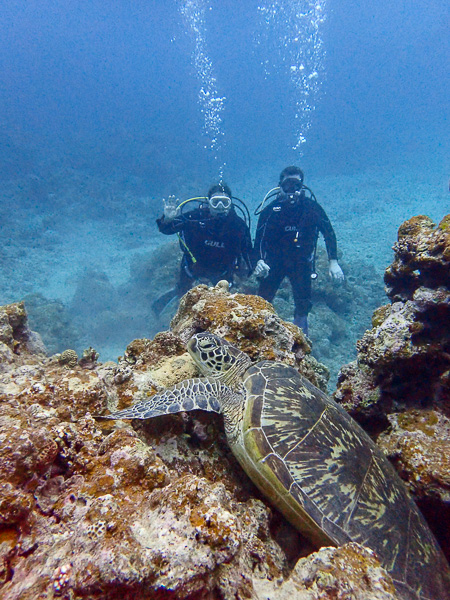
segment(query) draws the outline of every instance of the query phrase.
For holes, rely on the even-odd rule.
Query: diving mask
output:
[[[303,178],[297,175],[292,175],[284,178],[280,185],[282,191],[286,194],[293,194],[302,190],[303,184]]]
[[[228,196],[219,194],[215,194],[209,198],[208,202],[210,207],[216,214],[221,213],[227,213],[230,208],[232,203],[232,199]]]

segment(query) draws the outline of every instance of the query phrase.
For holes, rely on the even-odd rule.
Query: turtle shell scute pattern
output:
[[[424,600],[429,597],[420,592],[420,581],[426,581],[428,595],[432,589],[437,599],[447,597],[448,590],[444,591],[442,582],[433,583],[436,570],[442,564],[442,572],[447,571],[446,562],[424,520],[410,496],[406,487],[382,452],[356,422],[338,405],[292,368],[282,363],[263,361],[249,368],[244,378],[244,385],[247,395],[247,411],[244,419],[246,430],[252,430],[252,438],[257,448],[253,457],[255,464],[268,464],[275,477],[295,500],[337,546],[351,540],[367,546],[376,552],[400,589],[404,589],[405,596]]]

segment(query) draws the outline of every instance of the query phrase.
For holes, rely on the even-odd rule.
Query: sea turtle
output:
[[[292,524],[318,546],[331,545],[338,546],[350,541],[355,541],[374,550],[393,579],[399,596],[405,600],[450,600],[450,569],[444,556],[406,487],[381,451],[359,425],[337,404],[290,366],[279,362],[263,361],[253,365],[249,357],[227,341],[209,332],[193,335],[186,347],[204,377],[186,380],[127,409],[103,416],[108,419],[146,419],[177,412],[199,409],[223,414],[226,434],[232,451],[247,474],[274,506],[278,508]]]

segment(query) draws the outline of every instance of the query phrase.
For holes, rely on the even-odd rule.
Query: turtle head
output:
[[[251,364],[250,358],[244,353],[224,339],[209,332],[205,332],[194,335],[187,344],[187,349],[200,371],[205,377],[209,377],[220,380],[231,387],[235,387],[239,384],[242,374],[248,369]]]

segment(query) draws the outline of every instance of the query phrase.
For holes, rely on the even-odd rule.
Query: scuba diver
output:
[[[271,302],[285,277],[289,278],[292,288],[295,306],[294,323],[308,336],[308,314],[312,306],[311,299],[311,279],[317,277],[314,263],[318,236],[321,232],[325,241],[329,262],[329,274],[335,281],[344,281],[344,274],[337,260],[337,243],[333,228],[324,210],[318,203],[312,191],[303,184],[304,178],[302,170],[295,166],[289,166],[280,173],[279,186],[270,190],[255,213],[259,215],[254,248],[255,266],[254,273],[260,279],[258,295]],[[274,196],[274,200],[264,208],[265,200]]]
[[[240,258],[244,259],[249,273],[252,269],[250,261],[252,246],[250,231],[250,219],[247,207],[242,201],[232,195],[231,189],[226,184],[218,184],[211,187],[206,197],[193,198],[178,205],[174,195],[163,201],[163,216],[156,221],[159,231],[165,235],[178,234],[183,255],[177,285],[157,299],[151,306],[157,316],[173,298],[182,296],[195,284],[196,280],[207,280],[214,285],[222,279],[226,279],[232,286],[234,273],[239,267]],[[200,204],[197,208],[183,212],[183,207],[194,200]],[[237,208],[244,218],[238,215]],[[239,202],[242,206],[233,201]]]

